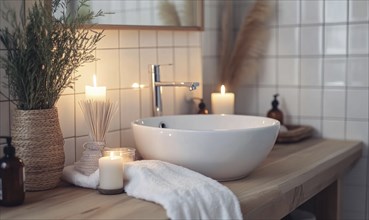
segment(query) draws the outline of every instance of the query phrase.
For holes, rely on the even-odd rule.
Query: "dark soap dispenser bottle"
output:
[[[11,137],[0,137],[1,138],[6,138],[7,142],[7,146],[4,149],[4,157],[0,159],[0,205],[5,206],[14,206],[19,205],[23,203],[25,198],[24,175],[24,164],[19,158],[15,156],[15,148],[11,144]]]
[[[272,109],[268,111],[267,116],[267,117],[275,119],[279,121],[280,121],[281,125],[283,125],[283,113],[278,107],[279,103],[277,99],[277,98],[279,94],[276,94],[274,95],[274,99],[271,103],[272,105]]]

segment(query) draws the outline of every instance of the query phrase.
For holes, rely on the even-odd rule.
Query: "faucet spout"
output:
[[[192,85],[189,87],[190,92],[191,91],[196,90],[199,85],[199,83],[198,82],[194,82],[190,84]]]
[[[162,87],[166,86],[173,87],[188,87],[190,91],[195,90],[199,85],[199,83],[197,82],[155,82],[155,86],[160,86]]]
[[[162,115],[162,103],[161,94],[162,92],[161,87],[185,87],[189,88],[189,92],[194,90],[199,86],[199,82],[161,82],[160,79],[160,65],[152,64],[154,65],[150,65],[150,69],[149,70],[151,74],[152,82],[153,105],[153,110],[154,116],[158,116]]]

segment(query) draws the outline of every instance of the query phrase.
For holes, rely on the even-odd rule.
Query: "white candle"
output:
[[[93,86],[86,86],[85,89],[86,96],[85,94],[86,100],[102,101],[105,101],[106,99],[106,87],[104,86],[99,86],[98,88],[96,81],[96,75],[94,75],[93,78]]]
[[[123,161],[122,157],[118,156],[116,156],[110,155],[112,156],[101,157],[99,160],[99,187],[100,189],[109,190],[113,190],[122,189],[123,187],[123,169],[122,165]]]
[[[221,93],[212,93],[211,96],[211,102],[212,110],[213,114],[234,114],[234,93],[226,93],[225,91],[225,87],[223,84],[221,87]]]

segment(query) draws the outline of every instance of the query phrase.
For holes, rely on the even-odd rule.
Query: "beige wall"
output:
[[[201,32],[191,31],[141,30],[139,28],[134,30],[121,29],[106,29],[104,38],[98,45],[98,49],[94,52],[99,61],[87,65],[81,68],[78,73],[82,75],[73,89],[66,89],[57,104],[61,126],[65,141],[66,165],[71,164],[80,158],[83,143],[88,141],[88,132],[78,101],[84,98],[85,85],[92,85],[92,75],[96,73],[98,84],[107,86],[107,99],[118,102],[119,108],[118,113],[114,115],[107,137],[107,146],[116,147],[120,146],[135,147],[129,122],[139,118],[152,116],[152,99],[150,85],[150,76],[148,70],[148,64],[174,64],[170,66],[162,66],[161,79],[168,81],[195,81],[200,82],[200,87],[191,93],[185,88],[163,88],[163,107],[165,115],[192,113],[196,111],[194,102],[188,99],[189,95],[196,97],[202,97],[202,75]],[[14,105],[9,101],[7,87],[0,86],[0,135],[10,135],[11,117]],[[0,68],[0,83],[6,82],[4,70]],[[140,83],[144,88],[136,89],[131,87],[133,83]],[[13,5],[21,2],[11,0],[9,4]],[[5,50],[0,50],[0,53],[5,54]]]

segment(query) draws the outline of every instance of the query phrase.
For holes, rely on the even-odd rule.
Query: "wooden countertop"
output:
[[[361,157],[362,145],[359,141],[345,141],[318,139],[311,139],[295,144],[276,145],[264,163],[247,177],[238,181],[223,182],[223,184],[231,189],[239,199],[245,219],[266,218],[273,218],[280,219],[301,204],[337,180],[346,171]],[[66,184],[55,189],[38,192],[27,192],[25,204],[15,207],[0,207],[0,219],[149,219],[162,219],[167,218],[165,211],[160,205],[130,197],[125,194],[115,195],[101,195],[95,190],[80,188]]]

